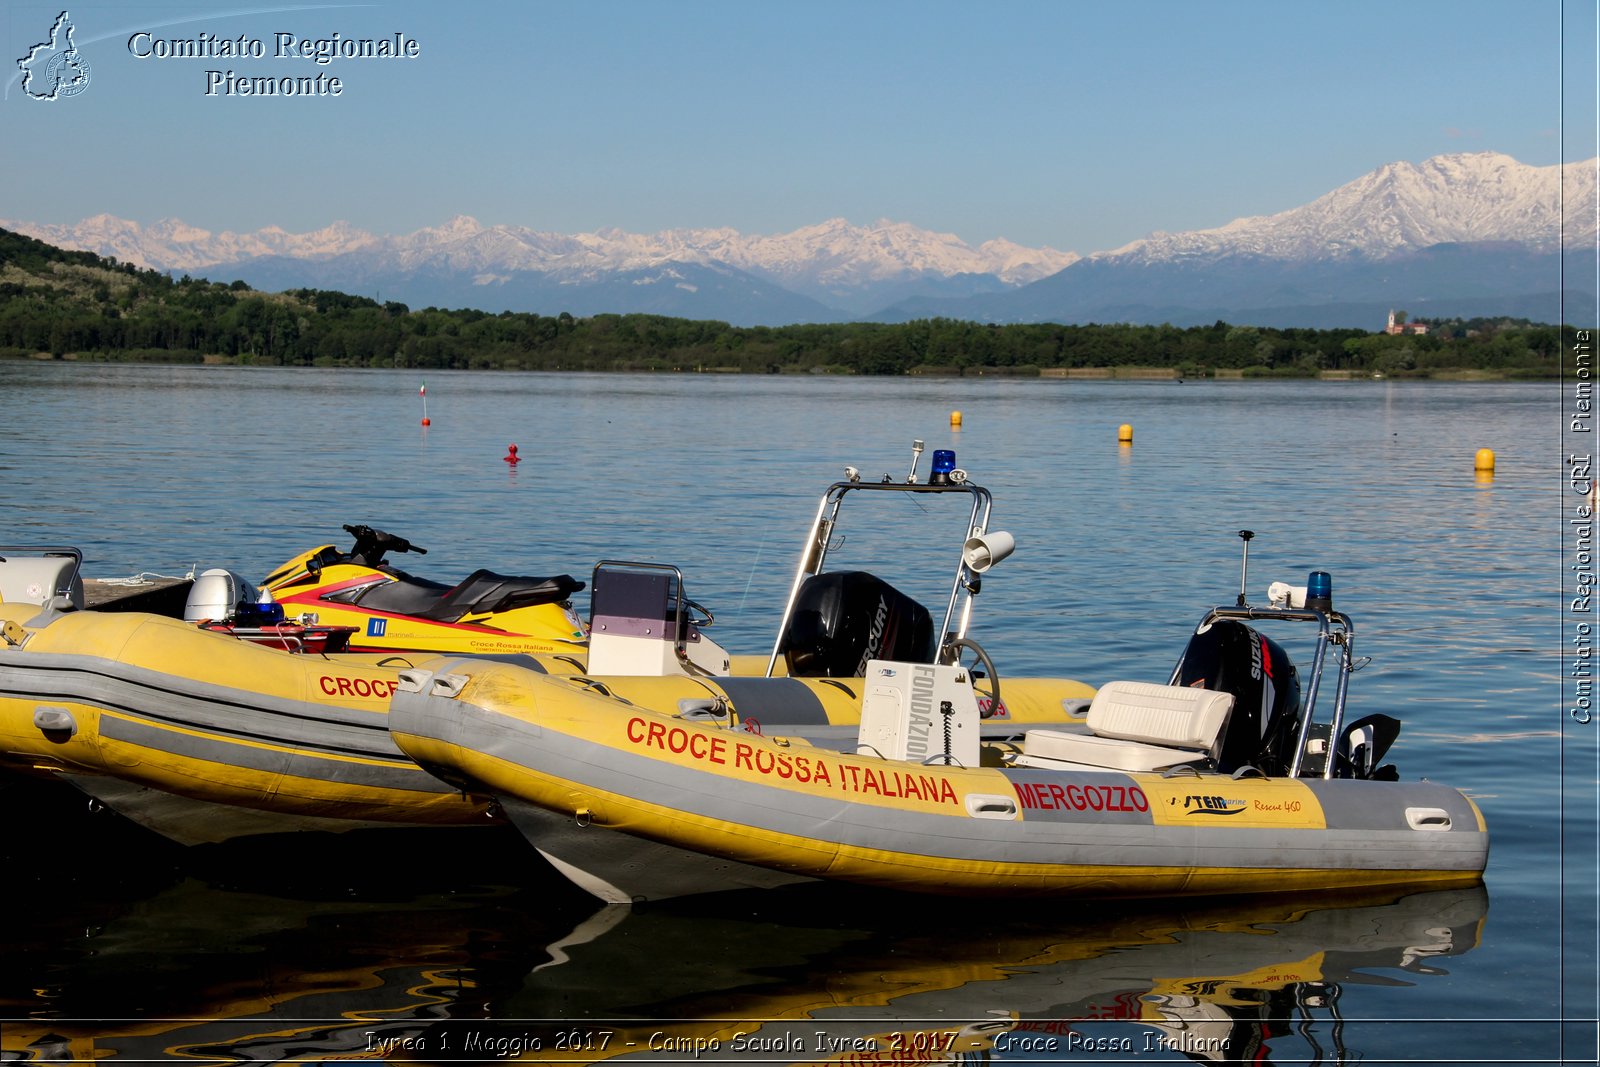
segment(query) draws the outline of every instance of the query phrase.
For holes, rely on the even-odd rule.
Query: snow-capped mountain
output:
[[[65,248],[88,250],[151,269],[206,274],[279,287],[345,285],[363,293],[377,288],[397,299],[439,304],[448,292],[491,309],[547,310],[514,306],[537,290],[553,288],[570,295],[611,275],[631,275],[633,284],[645,285],[641,274],[669,269],[727,281],[743,272],[761,313],[795,313],[811,319],[834,319],[869,312],[908,295],[999,291],[1054,274],[1079,257],[1047,248],[1029,248],[998,238],[974,248],[954,236],[886,220],[860,227],[840,218],[785,234],[748,236],[731,229],[677,229],[643,236],[614,229],[568,235],[505,225],[485,226],[467,215],[404,235],[379,237],[340,222],[308,234],[290,234],[275,226],[248,234],[214,233],[170,219],[147,226],[101,214],[70,227],[6,222],[1,225]],[[683,314],[701,314],[691,295],[701,287],[680,278],[667,287],[683,294]],[[580,299],[565,311],[592,303]],[[439,284],[455,274],[458,284]]]
[[[335,255],[371,246],[378,240],[342,221],[309,233],[295,235],[273,226],[249,234],[215,233],[169,218],[147,226],[102,213],[72,225],[53,225],[0,221],[0,226],[66,249],[93,252],[144,268],[175,272],[198,272],[217,264],[274,255],[311,259]]]
[[[1567,244],[1592,244],[1595,237],[1595,165],[1529,167],[1504,154],[1486,152],[1435,157],[1422,163],[1392,162],[1303,206],[1269,216],[1241,218],[1219,228],[1176,234],[1160,233],[1090,258],[1118,258],[1125,262],[1163,262],[1198,256],[1251,255],[1284,260],[1340,259],[1358,256],[1374,259],[1444,243],[1518,242],[1534,252],[1552,252]]]
[[[1594,251],[1597,239],[1597,161],[1533,168],[1497,152],[1438,156],[1418,164],[1393,162],[1297,208],[1267,216],[1241,218],[1219,228],[1173,234],[1156,233],[1118,249],[1091,254],[1050,277],[1012,291],[954,300],[914,298],[873,316],[890,322],[935,315],[1001,322],[1039,321],[1204,324],[1220,319],[1274,326],[1373,326],[1389,308],[1407,308],[1414,317],[1506,315],[1553,321],[1595,291]]]
[[[635,234],[613,229],[571,235],[480,222],[465,215],[406,235],[378,236],[339,222],[311,233],[291,234],[275,226],[247,234],[209,232],[169,218],[148,226],[100,214],[69,227],[0,221],[3,226],[62,247],[91,251],[150,268],[246,282],[261,288],[337,288],[413,304],[580,314],[641,311],[750,324],[939,315],[993,321],[1100,321],[1209,322],[1217,318],[1277,325],[1369,325],[1376,306],[1406,307],[1420,317],[1431,301],[1464,302],[1467,314],[1519,314],[1523,298],[1543,300],[1557,291],[1563,257],[1579,271],[1566,284],[1582,292],[1585,256],[1596,245],[1596,162],[1532,168],[1502,154],[1487,152],[1388,164],[1301,207],[1212,229],[1151,236],[1089,257],[997,239],[972,246],[956,237],[885,219],[863,227],[838,218],[783,234],[747,235],[725,227]]]

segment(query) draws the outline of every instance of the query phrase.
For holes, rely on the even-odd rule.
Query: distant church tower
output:
[[[1388,334],[1396,334],[1395,313],[1393,309],[1389,309],[1388,318],[1385,332]]]

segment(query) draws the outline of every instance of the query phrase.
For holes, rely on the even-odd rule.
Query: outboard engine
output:
[[[183,617],[186,622],[232,619],[241,603],[255,603],[259,595],[255,587],[231,571],[221,568],[206,569],[194,582],[188,596]]]
[[[190,589],[183,616],[184,622],[201,623],[209,621],[228,622],[247,627],[270,625],[283,622],[285,617],[282,606],[276,603],[270,591],[265,589],[260,590],[231,571],[221,568],[212,568],[202,572]]]
[[[1191,638],[1182,658],[1177,684],[1230,693],[1235,701],[1226,725],[1218,759],[1219,770],[1228,774],[1243,766],[1255,766],[1268,775],[1286,775],[1292,760],[1300,720],[1301,696],[1298,672],[1281,647],[1249,626],[1234,620],[1218,620]]]
[[[801,586],[782,644],[789,675],[795,677],[862,677],[870,659],[910,662],[931,662],[935,653],[932,617],[925,607],[868,572],[852,571],[812,575]]]

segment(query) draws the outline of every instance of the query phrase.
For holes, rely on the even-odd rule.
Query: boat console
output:
[[[715,621],[711,613],[685,595],[682,572],[673,565],[603,559],[595,566],[591,581],[591,609],[587,674],[602,676],[663,676],[728,675],[732,663],[726,650],[701,632]]]

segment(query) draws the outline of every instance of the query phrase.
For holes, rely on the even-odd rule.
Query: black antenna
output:
[[[1244,529],[1237,532],[1243,543],[1243,554],[1241,568],[1241,583],[1236,605],[1242,607],[1247,603],[1246,597],[1249,543],[1254,536],[1254,531]]]

